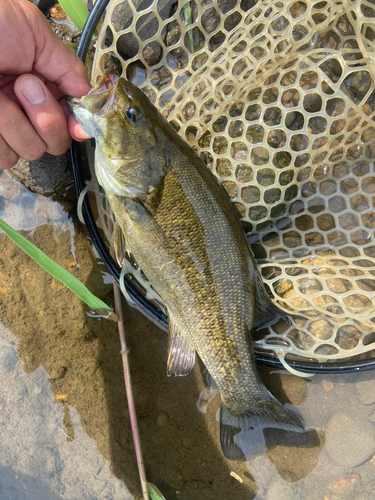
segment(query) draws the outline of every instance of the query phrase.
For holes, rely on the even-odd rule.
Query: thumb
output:
[[[48,89],[40,79],[32,74],[20,76],[15,83],[14,89],[17,97],[35,130],[41,139],[45,142],[47,151],[55,156],[64,153],[70,145],[71,141],[68,131],[67,122],[64,111]]]

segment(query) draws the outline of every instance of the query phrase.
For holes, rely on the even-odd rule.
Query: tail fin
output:
[[[233,416],[224,404],[221,405],[220,416],[220,439],[223,453],[226,458],[233,460],[238,460],[248,455],[253,453],[259,448],[265,445],[301,446],[309,444],[309,438],[303,426],[299,420],[285,409],[271,394],[270,398],[259,403],[259,405],[249,408],[239,416]]]

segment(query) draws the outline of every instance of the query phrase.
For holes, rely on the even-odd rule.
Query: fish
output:
[[[221,395],[220,418],[220,440],[223,453],[227,459],[238,460],[270,445],[303,446],[310,442],[301,420],[276,400],[262,383],[256,368],[252,331],[275,316],[275,308],[268,297],[238,215],[226,192],[206,165],[161,114],[142,91],[130,82],[112,73],[104,73],[90,92],[80,99],[71,98],[69,102],[74,115],[86,132],[96,140],[95,169],[98,182],[103,187],[116,219],[115,249],[118,261],[123,262],[125,252],[131,253],[166,306],[169,324],[169,346],[166,375],[186,376],[191,370],[198,354],[217,386]]]

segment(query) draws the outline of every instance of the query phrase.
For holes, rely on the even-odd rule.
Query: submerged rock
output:
[[[298,485],[289,484],[279,478],[275,478],[271,483],[267,490],[266,496],[266,500],[289,500],[292,498],[297,498],[296,494],[299,490]]]
[[[356,379],[355,385],[356,391],[357,396],[361,403],[367,405],[373,404],[375,401],[375,387],[374,378],[373,374],[370,374],[366,372],[358,375]]]
[[[332,381],[324,379],[322,382],[322,386],[325,392],[329,392],[333,389],[334,385]]]
[[[290,402],[295,405],[299,405],[302,404],[306,397],[307,389],[307,383],[305,379],[289,374],[281,374],[280,376],[281,386]]]
[[[20,160],[10,171],[12,175],[29,189],[34,192],[47,196],[58,195],[56,196],[65,199],[75,199],[75,192],[73,186],[73,176],[69,152],[56,157],[49,154],[45,153],[41,158],[35,161]]]
[[[161,411],[162,412],[159,412],[157,419],[157,425],[160,427],[164,427],[167,425],[168,421],[168,416],[165,412]]]
[[[336,477],[335,479],[331,480],[329,484],[328,483],[328,488],[332,491],[343,491],[347,492],[354,484],[356,484],[359,479],[359,475],[357,474],[346,474],[348,475]]]
[[[4,347],[4,345],[1,349],[0,360],[0,367],[5,369],[10,372],[14,370],[19,360],[19,358],[15,350],[9,347]]]
[[[324,447],[325,441],[325,437],[324,432],[320,429],[315,430],[309,430],[308,434],[310,442],[309,445],[301,447],[270,446],[268,450],[267,457],[276,469],[280,478],[290,483],[295,483],[308,476],[316,467],[320,453]],[[279,495],[271,497],[279,500]],[[299,498],[299,496],[292,496],[292,498]]]
[[[326,449],[329,456],[336,464],[351,467],[357,466],[367,461],[375,451],[375,433],[371,424],[363,418],[341,412],[336,412],[329,420],[326,430]]]

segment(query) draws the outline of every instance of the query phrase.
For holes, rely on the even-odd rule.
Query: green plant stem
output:
[[[59,0],[59,2],[65,12],[70,19],[81,32],[89,15],[89,13],[85,5],[82,0]],[[97,39],[98,35],[97,29],[94,34],[94,37]]]
[[[149,494],[151,498],[151,500],[165,500],[165,498],[157,487],[151,483],[147,483],[148,489]]]
[[[190,2],[188,2],[183,5],[185,19],[187,25],[188,25],[192,24],[191,13],[191,4]],[[188,32],[188,36],[191,48],[191,52],[193,53],[194,51],[194,47],[192,30],[189,30]]]

